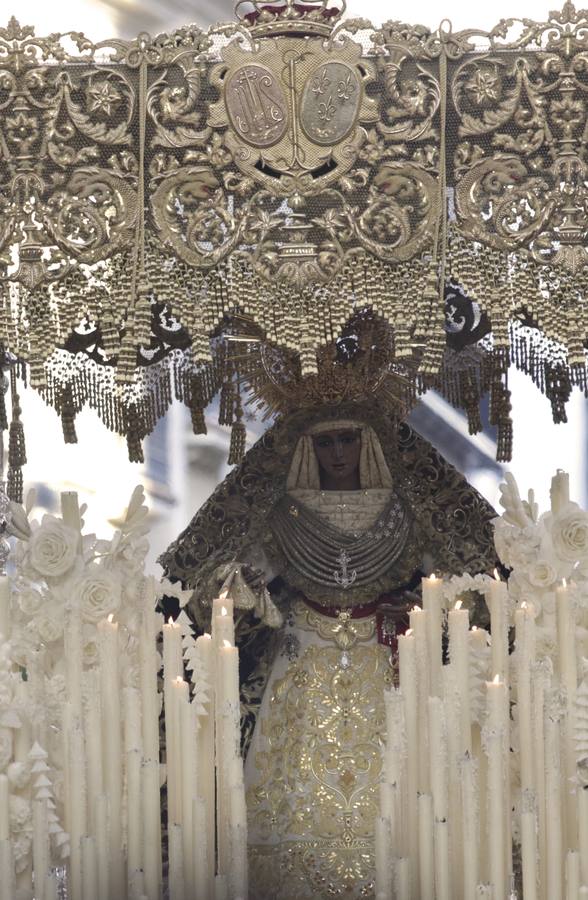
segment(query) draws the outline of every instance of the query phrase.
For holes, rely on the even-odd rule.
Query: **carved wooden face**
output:
[[[358,428],[323,432],[313,437],[313,445],[321,471],[321,482],[326,474],[328,485],[332,488],[338,484],[347,485],[354,477],[359,478],[359,466],[361,447],[361,432]]]

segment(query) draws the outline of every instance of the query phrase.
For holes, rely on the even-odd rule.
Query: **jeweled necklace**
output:
[[[392,567],[404,549],[410,528],[410,519],[398,497],[393,497],[371,529],[359,535],[347,533],[335,527],[304,504],[296,501],[286,494],[275,508],[272,520],[275,535],[288,562],[304,577],[318,584],[340,590],[368,585]]]

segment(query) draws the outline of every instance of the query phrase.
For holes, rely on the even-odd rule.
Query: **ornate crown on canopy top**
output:
[[[291,0],[278,0],[271,2],[256,0],[239,0],[235,5],[235,14],[256,38],[286,34],[313,35],[321,37],[328,37],[337,22],[345,12],[346,6],[345,0]]]

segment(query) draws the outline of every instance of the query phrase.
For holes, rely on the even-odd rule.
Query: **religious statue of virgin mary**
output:
[[[407,628],[407,611],[417,602],[421,575],[490,572],[495,564],[491,526],[494,510],[436,450],[374,394],[362,402],[316,403],[279,418],[224,481],[160,560],[168,575],[194,591],[187,610],[200,631],[208,630],[212,599],[225,589],[233,596],[240,649],[243,739],[247,791],[251,897],[261,900],[375,896],[374,829],[378,809],[382,743],[385,737],[384,689],[394,682],[396,637]]]

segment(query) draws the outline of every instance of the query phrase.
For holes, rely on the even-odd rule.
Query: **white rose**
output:
[[[527,565],[535,559],[540,548],[541,538],[536,525],[531,525],[524,529],[512,526],[503,519],[499,518],[494,520],[495,531],[494,536],[496,551],[502,563],[510,568]]]
[[[10,818],[12,830],[20,830],[24,828],[30,823],[32,816],[32,810],[29,802],[22,797],[11,793],[9,797],[10,811]]]
[[[67,526],[60,520],[52,516],[45,515],[39,528],[34,531],[28,543],[28,562],[42,577],[60,577],[71,569],[76,559],[79,542],[79,535],[75,530]]]
[[[77,589],[82,616],[88,622],[97,623],[118,610],[121,602],[121,585],[115,576],[107,570],[96,565],[92,568],[90,572],[78,582]]]
[[[564,513],[553,519],[551,527],[554,548],[557,554],[566,561],[573,562],[588,556],[588,514],[579,508],[571,504]]]
[[[64,611],[62,606],[53,602],[45,604],[39,613],[33,618],[31,623],[39,638],[44,643],[51,643],[57,640],[62,636],[64,627]]]
[[[528,579],[531,585],[538,588],[547,588],[554,584],[558,576],[556,568],[549,562],[545,560],[539,560],[529,566],[527,574]]]
[[[43,597],[41,593],[33,588],[29,588],[18,593],[18,604],[21,610],[26,616],[30,617],[35,615],[43,605]]]

